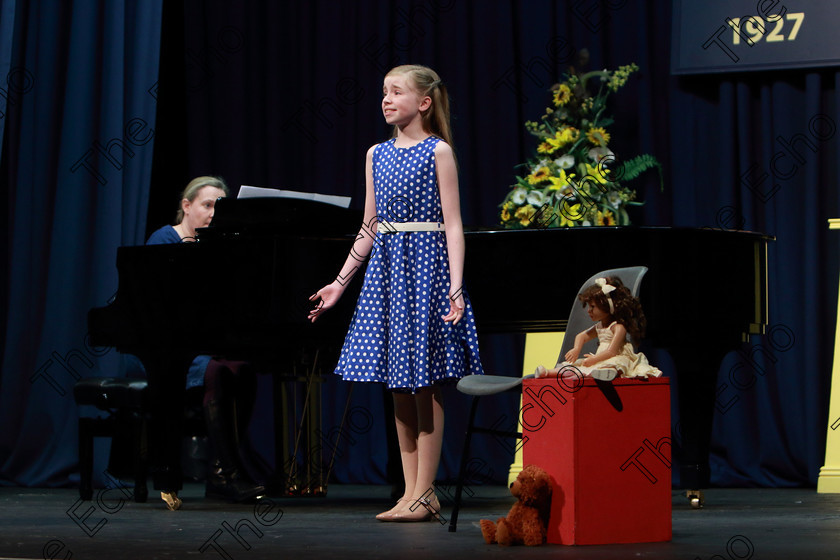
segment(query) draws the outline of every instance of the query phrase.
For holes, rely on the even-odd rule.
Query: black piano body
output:
[[[308,201],[267,201],[256,199],[225,202],[217,207],[217,220],[230,207],[242,216],[264,214],[250,223],[226,219],[202,232],[197,243],[119,248],[117,258],[119,287],[113,304],[90,310],[89,326],[93,344],[137,355],[146,365],[153,407],[151,416],[152,456],[156,489],[180,489],[178,461],[180,441],[179,411],[187,366],[198,353],[278,363],[289,353],[313,343],[337,349],[345,336],[360,283],[358,274],[337,307],[314,324],[308,323],[309,295],[334,278],[348,254],[362,220],[359,213]],[[746,335],[762,333],[767,321],[767,243],[773,238],[752,232],[654,227],[595,227],[568,229],[466,232],[465,283],[476,311],[479,333],[562,331],[581,281],[600,269],[644,265],[650,269],[642,285],[641,297],[648,320],[648,343],[669,350],[675,362],[681,425],[681,485],[692,489],[709,487],[709,448],[717,371],[724,355],[742,343]],[[186,298],[196,303],[188,315],[181,311]]]

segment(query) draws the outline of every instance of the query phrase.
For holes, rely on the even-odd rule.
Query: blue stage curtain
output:
[[[0,483],[9,485],[60,486],[77,483],[77,409],[72,396],[73,383],[80,377],[118,374],[118,356],[113,350],[92,347],[87,336],[87,312],[92,306],[104,306],[117,289],[115,262],[117,246],[142,243],[144,239],[154,137],[162,7],[160,1],[58,0],[31,2],[2,2],[3,41],[12,40],[11,66],[25,82],[18,82],[16,96],[6,105],[2,190],[8,210],[3,216],[8,245],[3,275],[7,275],[2,319],[6,325],[0,380]],[[8,19],[7,5],[14,5],[13,25]]]
[[[10,96],[12,99],[10,103],[14,104],[16,97],[26,89],[26,81],[21,81],[20,78],[26,78],[25,74],[18,69],[12,73],[12,44],[14,17],[16,0],[0,0],[0,150],[2,146],[5,126],[5,115]]]

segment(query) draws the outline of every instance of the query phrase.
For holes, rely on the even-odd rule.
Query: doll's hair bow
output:
[[[612,313],[613,315],[615,311],[613,302],[609,294],[617,288],[612,285],[608,284],[606,278],[599,278],[595,280],[596,285],[600,286],[602,293],[606,296],[609,306],[611,315]]]

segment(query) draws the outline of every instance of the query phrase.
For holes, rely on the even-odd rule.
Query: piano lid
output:
[[[347,209],[323,202],[301,199],[269,197],[257,197],[240,199],[227,197],[219,199],[216,204],[213,221],[208,228],[198,228],[197,233],[198,240],[202,241],[246,235],[267,235],[281,233],[294,233],[301,234],[310,233],[328,236],[340,236],[356,234],[364,217],[361,210]]]
[[[756,232],[664,227],[580,227],[564,229],[473,231],[465,233],[464,283],[473,305],[479,333],[562,331],[582,281],[598,271],[627,266],[646,266],[650,269],[642,283],[640,295],[648,321],[648,339],[668,345],[678,343],[680,338],[725,336],[740,343],[743,335],[760,333],[767,322],[767,245],[774,237]]]

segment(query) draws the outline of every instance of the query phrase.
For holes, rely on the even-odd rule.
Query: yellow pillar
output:
[[[836,326],[829,411],[826,444],[825,464],[820,470],[817,488],[817,493],[840,493],[840,429],[840,380],[840,299],[838,305],[838,318]],[[840,229],[840,219],[829,219],[829,229]]]
[[[542,365],[547,368],[552,368],[556,363],[564,337],[564,332],[548,332],[546,333],[527,333],[526,338],[523,366],[523,376],[534,372],[538,365]],[[514,481],[523,468],[523,462],[522,447],[517,447],[513,464],[511,464],[509,472],[508,486]],[[522,406],[520,397],[520,415]],[[518,427],[521,427],[521,418]]]

